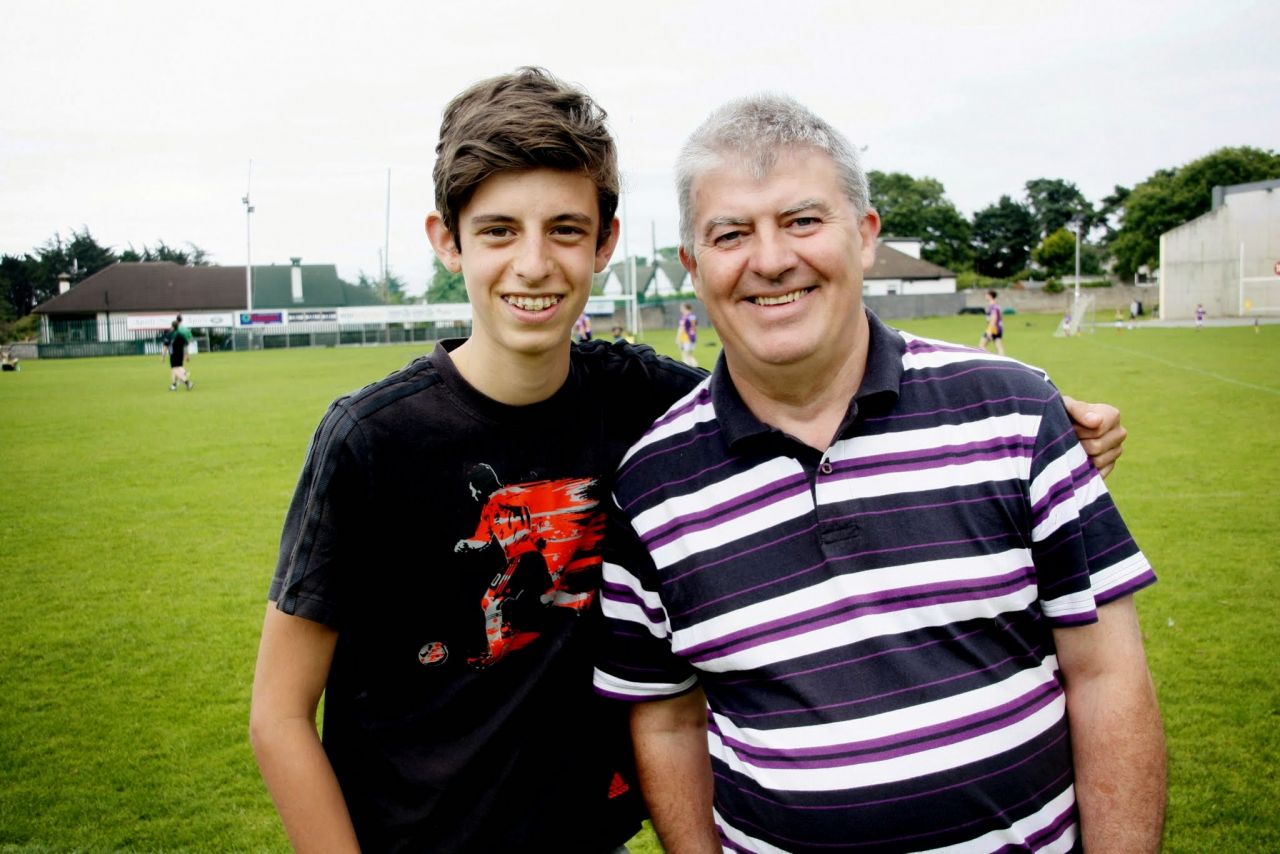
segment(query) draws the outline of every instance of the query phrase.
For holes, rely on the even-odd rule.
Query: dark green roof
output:
[[[303,300],[297,303],[292,299],[291,267],[283,265],[253,266],[254,309],[283,308],[326,308],[382,304],[373,290],[353,285],[339,278],[334,265],[305,265],[301,266]]]

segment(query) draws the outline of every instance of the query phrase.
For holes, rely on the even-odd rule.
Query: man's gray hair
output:
[[[680,241],[686,251],[693,253],[693,191],[696,180],[705,172],[722,165],[729,159],[735,159],[755,177],[763,178],[771,172],[780,153],[790,148],[809,148],[824,152],[832,159],[843,184],[845,193],[860,218],[865,215],[869,207],[868,182],[856,148],[835,128],[789,96],[765,93],[734,100],[715,110],[691,135],[684,145],[676,163],[677,188],[680,214]]]

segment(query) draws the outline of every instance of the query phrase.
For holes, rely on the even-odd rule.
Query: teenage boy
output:
[[[604,270],[618,237],[616,152],[601,111],[586,94],[532,68],[478,83],[455,99],[444,111],[434,175],[437,210],[427,218],[427,233],[442,264],[464,276],[475,319],[469,340],[448,342],[390,377],[334,402],[315,433],[286,521],[255,673],[251,731],[256,757],[292,842],[298,850],[609,851],[638,830],[639,801],[630,769],[625,710],[597,701],[590,688],[599,624],[596,602],[605,498],[618,460],[654,418],[694,387],[703,375],[642,347],[602,342],[570,346],[571,328],[584,309],[594,273]],[[1111,465],[1123,434],[1112,412],[1093,410],[1099,466]],[[324,694],[323,743],[315,728],[316,710]]]

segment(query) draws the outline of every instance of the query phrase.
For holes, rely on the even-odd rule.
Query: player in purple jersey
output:
[[[682,303],[677,329],[677,343],[684,363],[693,367],[698,367],[695,351],[697,339],[697,318],[690,303]]]
[[[997,293],[993,290],[987,290],[987,306],[986,310],[987,324],[979,343],[981,349],[987,349],[988,344],[994,341],[998,355],[1004,355],[1003,340],[1003,312],[997,301]]]

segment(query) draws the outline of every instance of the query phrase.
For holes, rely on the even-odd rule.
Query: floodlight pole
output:
[[[1080,257],[1081,245],[1081,235],[1082,221],[1078,219],[1074,222],[1076,234],[1075,247],[1075,300],[1078,306],[1080,296],[1081,259]]]
[[[251,230],[251,216],[255,209],[251,202],[250,190],[251,186],[252,161],[250,158],[246,193],[242,199],[246,212],[246,312],[252,312],[253,307],[252,292]]]

